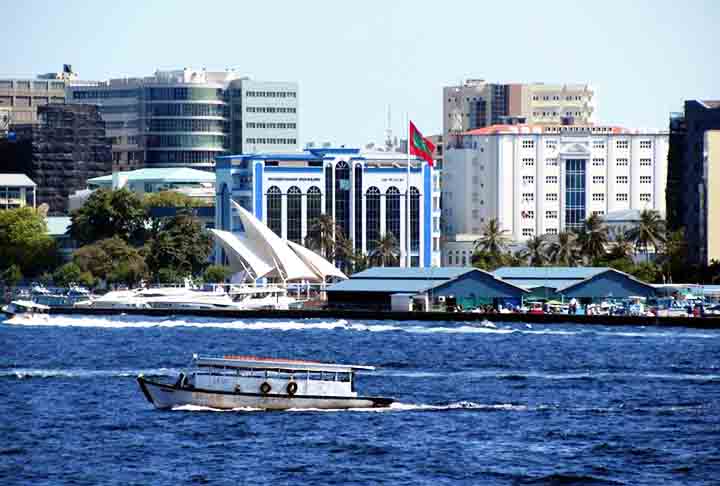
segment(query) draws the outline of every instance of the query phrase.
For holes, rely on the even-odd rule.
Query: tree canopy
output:
[[[148,246],[147,264],[155,278],[159,278],[161,269],[165,275],[169,275],[170,269],[174,274],[174,279],[189,275],[199,275],[207,265],[207,260],[212,249],[212,240],[210,236],[197,219],[188,213],[180,213],[173,217],[165,219],[162,224],[158,233],[153,237]]]
[[[145,226],[147,219],[146,210],[140,197],[125,188],[117,190],[100,189],[93,192],[83,206],[73,212],[71,216],[72,221],[69,233],[81,246],[116,236],[127,242],[139,244],[144,240]]]
[[[45,220],[37,210],[29,207],[11,209],[0,211],[0,272],[15,264],[22,274],[28,276],[38,275],[44,271],[55,266],[57,262],[57,251],[56,244],[52,237],[47,234],[47,226]]]
[[[74,254],[74,263],[84,272],[88,272],[93,276],[104,280],[110,283],[123,283],[131,286],[136,284],[146,277],[147,271],[145,260],[139,250],[131,246],[119,237],[115,237],[104,239],[76,250]]]

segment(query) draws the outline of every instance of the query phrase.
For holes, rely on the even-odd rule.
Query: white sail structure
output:
[[[297,244],[281,239],[263,223],[232,200],[233,206],[237,212],[244,228],[244,235],[240,237],[228,231],[212,229],[211,232],[218,243],[227,254],[231,270],[244,273],[251,278],[278,278],[283,281],[294,281],[323,282],[327,277],[348,278],[330,262],[319,255]]]

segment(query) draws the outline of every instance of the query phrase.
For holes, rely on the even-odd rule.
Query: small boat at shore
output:
[[[137,381],[146,399],[158,409],[167,409],[179,406],[190,405],[221,409],[231,409],[248,408],[270,410],[305,409],[342,409],[388,407],[394,402],[392,398],[359,396],[355,389],[355,372],[362,370],[375,370],[370,366],[334,364],[300,360],[265,358],[250,356],[209,357],[193,355],[194,369],[187,374],[181,373],[173,384],[156,382],[139,375]]]

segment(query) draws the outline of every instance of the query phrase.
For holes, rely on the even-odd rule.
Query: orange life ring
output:
[[[261,393],[266,395],[267,394],[272,390],[271,385],[267,382],[263,382],[260,387],[260,389]]]
[[[289,382],[286,388],[287,393],[291,396],[295,395],[298,389],[298,386],[296,382],[292,381],[290,382]]]

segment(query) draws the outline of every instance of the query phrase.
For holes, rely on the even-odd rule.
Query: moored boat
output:
[[[175,383],[161,383],[148,379],[141,375],[136,378],[143,393],[149,402],[159,409],[165,409],[186,405],[191,405],[222,409],[249,408],[271,410],[302,409],[340,409],[386,407],[394,402],[392,398],[359,396],[355,389],[355,372],[363,370],[375,370],[370,366],[332,364],[300,360],[262,358],[251,356],[203,357],[194,354],[193,359],[195,367],[189,374],[181,373]]]
[[[50,308],[51,307],[41,304],[39,304],[30,300],[15,300],[2,307],[1,311],[11,317],[18,315],[22,315],[30,317],[40,314],[47,314]]]

